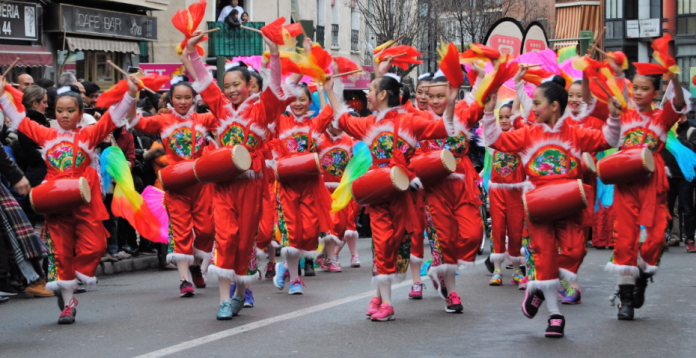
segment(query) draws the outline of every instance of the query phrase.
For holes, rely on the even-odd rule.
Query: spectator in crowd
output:
[[[99,96],[99,91],[102,89],[98,85],[92,82],[88,81],[84,81],[82,84],[85,90],[85,95],[83,96],[84,100],[85,108],[95,108],[97,100]]]
[[[42,157],[39,145],[30,139],[22,132],[18,132],[20,150],[15,153],[19,165],[24,171],[32,188],[42,183],[47,173],[47,167]],[[26,116],[32,120],[46,127],[50,127],[49,122],[45,116],[48,105],[48,100],[47,91],[39,86],[33,85],[25,89],[22,102],[26,109]],[[25,211],[29,214],[31,220],[33,212],[30,206],[24,206]]]
[[[239,14],[243,14],[244,13],[244,9],[240,6],[238,5],[239,1],[237,0],[230,0],[228,5],[223,8],[219,16],[217,21],[220,22],[225,22],[225,19],[231,14],[233,10],[237,10],[238,15]],[[220,3],[225,3],[225,0],[224,0]]]
[[[241,18],[241,22],[244,23],[249,22],[249,16],[247,12],[243,12],[245,13],[242,13]]]
[[[55,83],[53,80],[45,78],[43,78],[36,81],[35,84],[45,89],[54,88],[55,88]]]
[[[32,85],[34,85],[34,81],[32,76],[27,73],[23,73],[18,76],[18,88],[20,91],[24,91],[24,89]]]
[[[225,22],[233,26],[238,26],[240,23],[239,17],[239,13],[237,9],[233,9],[231,13],[225,18]]]
[[[74,74],[68,72],[61,74],[61,75],[58,80],[58,84],[57,86],[58,88],[66,86],[68,86],[72,83],[77,82],[77,79]]]
[[[662,155],[668,169],[669,177],[668,207],[673,218],[673,221],[669,223],[671,232],[668,244],[671,246],[679,246],[681,240],[680,233],[685,239],[686,248],[688,252],[696,252],[696,246],[694,243],[694,238],[696,230],[696,215],[694,211],[694,191],[695,187],[694,183],[687,181],[684,176],[674,156],[668,151],[663,151]],[[685,146],[696,153],[696,128],[692,127],[684,114],[678,122],[676,132],[678,140]],[[673,208],[678,199],[678,215]]]
[[[47,107],[45,115],[47,119],[55,119],[55,109],[57,94],[57,89],[54,87],[50,87],[46,89],[48,107]]]

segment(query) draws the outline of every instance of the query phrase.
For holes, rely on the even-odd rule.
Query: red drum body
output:
[[[581,180],[578,179],[552,184],[543,185],[523,194],[523,201],[527,217],[534,222],[550,221],[565,218],[587,208],[588,204],[586,194],[586,190]]]
[[[178,191],[192,186],[198,184],[194,169],[195,165],[195,161],[186,161],[170,165],[159,171],[158,175],[163,188],[166,191]]]
[[[67,213],[80,206],[91,202],[91,192],[89,182],[83,177],[78,178],[72,178],[55,180],[44,183],[32,189],[29,197],[32,208],[38,214]]]
[[[411,160],[411,165],[415,171],[419,179],[425,184],[438,182],[444,179],[455,171],[457,165],[456,160],[450,151],[445,149],[425,153]]]
[[[622,184],[637,181],[645,178],[655,171],[655,165],[653,156],[648,148],[630,148],[632,149],[623,150],[604,158],[597,163],[597,174],[604,184]]]
[[[395,166],[391,168],[385,167],[372,170],[355,180],[352,184],[351,189],[354,200],[361,205],[365,205],[378,204],[389,200],[408,189],[409,183],[409,179],[407,173],[401,168]]]
[[[276,165],[275,172],[276,178],[279,182],[284,183],[310,179],[316,178],[317,176],[321,174],[321,169],[318,155],[316,152],[283,158],[278,160]]]
[[[194,174],[198,181],[202,183],[213,183],[231,180],[235,178],[251,167],[251,159],[248,151],[244,146],[236,145],[233,147],[226,147],[217,149],[196,160],[194,166]]]
[[[594,159],[590,153],[584,152],[582,155],[581,167],[582,173],[583,175],[594,174],[598,171],[595,164]]]

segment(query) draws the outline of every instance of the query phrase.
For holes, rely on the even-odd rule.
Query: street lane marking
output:
[[[134,357],[137,358],[159,358],[203,345],[209,343],[273,324],[287,320],[292,319],[349,303],[364,298],[371,297],[375,291],[372,290],[345,298],[314,306],[277,316],[265,319],[222,331],[178,344],[149,353]],[[392,286],[392,289],[395,289],[412,285],[413,281],[409,280]],[[486,259],[482,259],[475,262],[476,265],[483,263]],[[424,275],[423,280],[427,280],[430,278]]]

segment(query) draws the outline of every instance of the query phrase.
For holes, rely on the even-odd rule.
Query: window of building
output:
[[[340,48],[339,43],[339,4],[335,4],[331,6],[332,27],[332,31],[331,35],[332,39],[331,46],[332,49],[336,49]]]
[[[623,38],[624,14],[624,7],[623,0],[606,0],[605,5],[605,24],[606,28],[604,37],[607,39],[619,39]]]
[[[691,80],[690,77],[691,72],[690,69],[692,67],[696,67],[696,45],[681,45],[676,47],[676,59],[677,63],[681,70],[680,79],[682,85],[688,87]]]
[[[351,51],[359,51],[359,45],[360,15],[359,11],[354,3],[351,9]]]
[[[650,0],[650,18],[662,18],[662,1],[660,0]]]
[[[605,15],[606,19],[618,19],[623,18],[623,0],[606,0],[605,4],[606,8],[605,11]]]
[[[696,0],[677,0],[677,35],[689,35],[693,36],[696,32]]]
[[[326,0],[316,0],[317,15],[316,23],[317,23],[316,29],[316,33],[315,35],[316,41],[320,46],[324,47],[325,37],[326,13]]]

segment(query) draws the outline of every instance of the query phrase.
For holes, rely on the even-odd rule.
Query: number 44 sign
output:
[[[0,4],[0,21],[2,21],[2,27],[0,31],[0,39],[18,40],[22,41],[33,40],[38,40],[36,15],[37,13],[37,8],[36,4],[22,3],[9,1]]]

